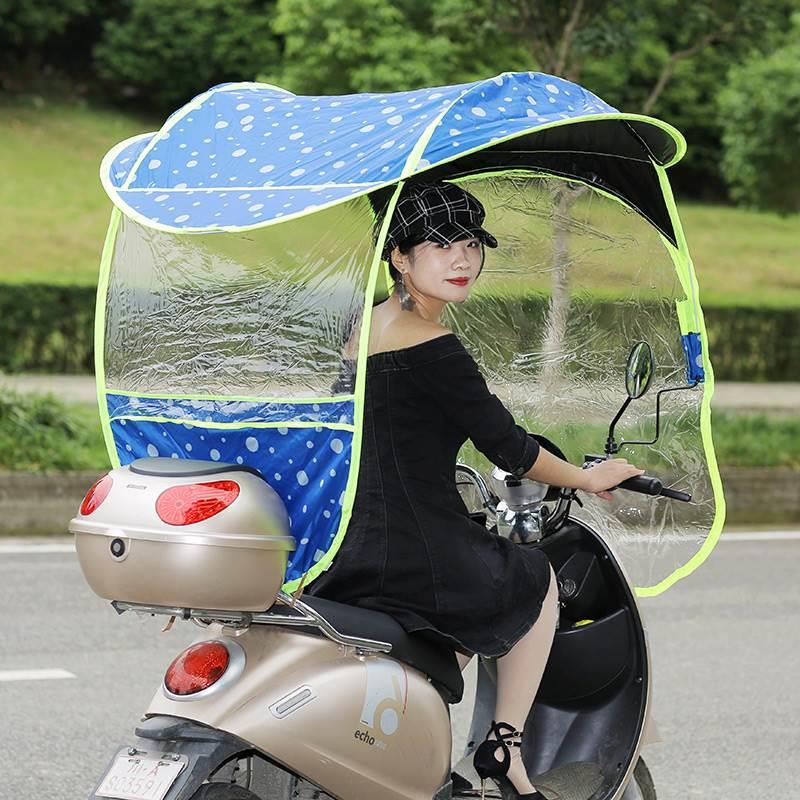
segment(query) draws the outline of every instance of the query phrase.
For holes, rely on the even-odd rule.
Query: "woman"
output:
[[[311,587],[312,594],[392,614],[407,630],[447,644],[457,652],[462,669],[474,653],[498,658],[497,722],[475,754],[475,766],[481,777],[510,782],[519,797],[544,800],[530,781],[521,759],[521,734],[545,667],[558,618],[558,593],[556,579],[544,553],[535,548],[524,548],[490,533],[471,519],[454,483],[457,452],[468,438],[494,463],[510,473],[553,485],[576,488],[608,498],[607,489],[643,471],[618,458],[585,471],[553,456],[518,426],[497,397],[490,393],[477,366],[458,339],[438,321],[447,303],[465,301],[483,266],[484,246],[497,247],[497,240],[481,226],[486,212],[475,197],[451,183],[418,184],[406,190],[396,207],[384,252],[397,285],[391,297],[373,310],[368,351],[364,425],[360,475],[351,523],[332,568]]]

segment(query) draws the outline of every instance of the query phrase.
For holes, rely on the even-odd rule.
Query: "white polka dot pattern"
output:
[[[298,96],[261,84],[223,84],[196,98],[171,116],[156,135],[133,140],[117,152],[103,175],[106,189],[118,205],[155,225],[174,230],[208,230],[248,228],[304,214],[398,180],[414,148],[433,122],[437,124],[415,171],[426,169],[467,150],[479,149],[500,138],[560,120],[616,111],[596,96],[569,81],[539,73],[511,73],[468,84],[387,94],[368,93],[344,96]]]

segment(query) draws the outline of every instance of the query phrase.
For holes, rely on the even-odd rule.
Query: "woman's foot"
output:
[[[475,751],[473,761],[477,773],[484,781],[488,778],[494,778],[503,791],[504,798],[517,796],[526,800],[544,800],[544,796],[539,793],[530,781],[521,756],[521,733],[506,723],[493,722],[488,735]],[[507,795],[510,790],[513,794]]]

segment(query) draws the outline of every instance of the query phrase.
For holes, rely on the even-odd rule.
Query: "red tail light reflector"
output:
[[[89,515],[97,509],[107,497],[113,485],[113,479],[107,474],[94,483],[87,493],[81,504],[79,511],[81,515]]]
[[[160,494],[156,501],[156,511],[160,519],[167,524],[179,526],[193,524],[207,519],[217,514],[232,504],[239,495],[240,487],[235,481],[215,481],[215,482],[181,485],[169,488]]]
[[[166,689],[174,695],[184,696],[194,694],[210,687],[224,675],[230,662],[230,655],[226,645],[217,641],[207,641],[189,647],[173,660],[166,672],[164,682]]]

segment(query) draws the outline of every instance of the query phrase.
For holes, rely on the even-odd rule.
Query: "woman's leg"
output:
[[[530,630],[514,646],[506,655],[497,660],[498,677],[495,719],[513,726],[515,730],[522,732],[544,672],[552,644],[558,618],[558,585],[551,566],[550,571],[550,585],[542,606],[539,618]],[[512,760],[507,776],[520,794],[536,791],[529,779],[521,757],[521,747],[511,747]]]

